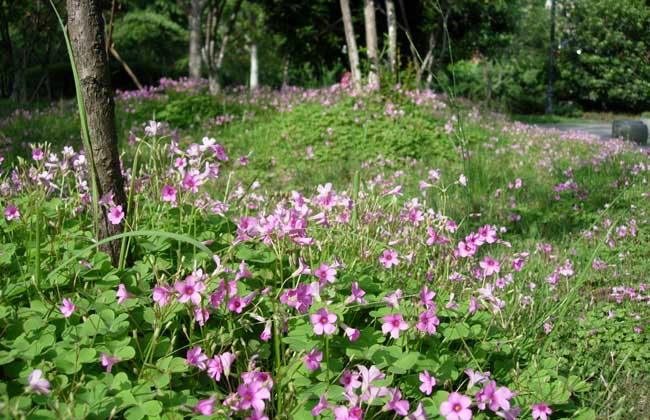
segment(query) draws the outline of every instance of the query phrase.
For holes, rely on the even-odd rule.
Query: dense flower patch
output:
[[[631,208],[630,218],[611,220],[605,213],[615,197],[598,198],[617,190],[618,200],[634,202],[647,192],[648,156],[621,142],[601,143],[574,133],[568,136],[482,117],[473,109],[456,118],[435,94],[402,91],[399,87],[393,91],[403,102],[387,102],[384,113],[370,118],[400,119],[405,105],[425,107],[442,119],[448,136],[456,136],[464,124],[481,123],[489,135],[468,143],[457,137],[458,151],[469,164],[441,169],[411,158],[379,157],[363,164],[351,186],[329,183],[270,193],[260,181],[246,182],[252,169],[270,156],[234,156],[218,137],[188,138],[153,120],[130,135],[134,158],[125,159],[124,170],[133,208],[116,206],[110,193],[100,199],[113,224],[123,223],[132,236],[121,239],[135,260],[132,268],[116,269],[93,245],[90,195],[86,177],[88,163],[83,153],[68,145],[58,154],[48,144],[32,145],[31,158],[5,168],[0,190],[3,213],[0,263],[5,271],[0,302],[0,358],[2,410],[10,416],[126,418],[207,416],[240,418],[429,419],[594,417],[587,401],[594,386],[590,373],[571,370],[571,356],[556,344],[568,328],[564,319],[588,288],[610,275],[620,281],[600,293],[615,306],[601,317],[596,307],[589,315],[603,324],[590,340],[615,329],[629,342],[630,358],[647,362],[647,320],[639,308],[650,302],[646,285],[620,273],[618,263],[638,252],[638,243],[648,235],[645,207]],[[324,106],[350,98],[340,85],[330,89],[276,94],[266,91],[251,99],[285,113],[305,102]],[[540,240],[521,240],[534,223],[538,233],[556,218],[575,221],[578,251]],[[167,87],[136,94],[119,94],[124,102],[158,100],[165,90],[197,89],[184,83],[167,82]],[[609,179],[611,190],[595,191],[584,171]],[[480,174],[485,158],[502,167],[500,175]],[[233,92],[229,100],[245,100],[244,92]],[[362,106],[366,98],[355,98],[352,106]]]

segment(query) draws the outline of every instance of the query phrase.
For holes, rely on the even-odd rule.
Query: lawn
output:
[[[434,93],[393,88],[356,95],[338,85],[320,89],[287,88],[282,91],[231,89],[216,97],[182,81],[164,80],[156,89],[117,93],[116,112],[131,207],[119,210],[108,195],[100,200],[118,222],[126,220],[122,264],[115,268],[93,240],[93,217],[86,177],[88,165],[80,145],[78,117],[72,101],[2,113],[0,121],[2,156],[0,187],[0,264],[4,273],[0,282],[0,410],[6,418],[202,418],[290,419],[567,418],[642,418],[650,416],[650,340],[647,244],[650,239],[649,153],[621,141],[604,142],[578,133],[561,136]]]

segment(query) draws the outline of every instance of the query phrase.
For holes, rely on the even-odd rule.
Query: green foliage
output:
[[[154,82],[163,75],[172,76],[184,73],[185,57],[187,53],[187,30],[163,15],[149,11],[134,11],[126,14],[115,22],[113,37],[117,50],[144,84]]]
[[[571,0],[563,3],[563,30],[557,64],[564,84],[563,97],[577,100],[590,107],[619,109],[624,110],[641,110],[650,106],[650,66],[648,62],[646,52],[650,39],[647,29],[650,25],[650,9],[644,0]]]

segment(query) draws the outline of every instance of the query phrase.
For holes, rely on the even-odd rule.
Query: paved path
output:
[[[597,121],[595,122],[563,123],[534,124],[545,128],[552,128],[564,131],[583,131],[600,137],[601,139],[606,140],[611,138],[612,130],[612,122]]]

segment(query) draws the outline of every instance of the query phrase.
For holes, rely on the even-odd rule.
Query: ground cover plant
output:
[[[114,267],[93,241],[86,159],[80,145],[77,117],[67,102],[42,110],[17,110],[0,121],[4,149],[0,187],[3,280],[0,284],[0,409],[5,417],[30,418],[316,418],[337,419],[637,418],[648,414],[649,362],[647,258],[649,153],[621,141],[602,142],[581,133],[561,133],[520,124],[428,91],[409,91],[398,86],[356,95],[341,83],[324,89],[230,90],[218,96],[207,95],[203,83],[163,80],[157,88],[117,94],[117,108],[130,210],[115,206],[110,193],[100,199],[116,224],[126,218],[126,233],[119,237],[134,263]]]

